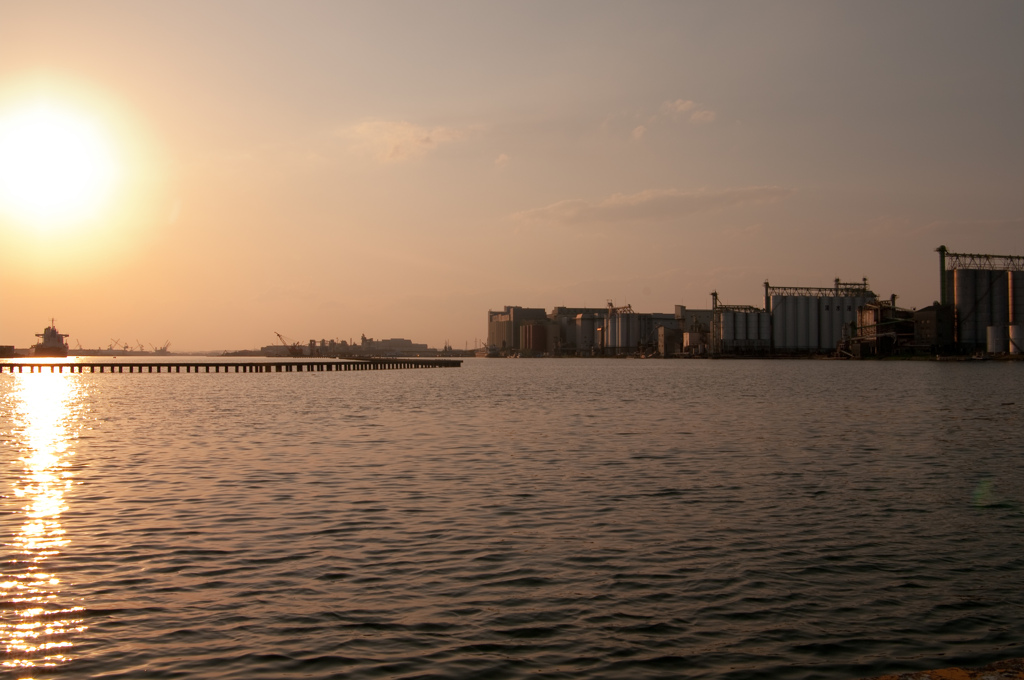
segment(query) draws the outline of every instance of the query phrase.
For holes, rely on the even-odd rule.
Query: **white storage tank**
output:
[[[986,326],[987,334],[987,352],[991,354],[1005,354],[1008,350],[1008,330],[1007,326]]]

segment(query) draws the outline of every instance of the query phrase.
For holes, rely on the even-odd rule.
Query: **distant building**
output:
[[[858,310],[856,330],[851,340],[851,350],[854,356],[864,357],[873,356],[891,356],[912,351],[915,335],[914,311],[898,308],[895,303],[896,296],[892,295],[889,300],[876,300],[862,305]]]
[[[914,345],[918,350],[932,354],[945,354],[953,351],[955,342],[955,309],[951,306],[937,303],[914,312]]]
[[[850,338],[850,324],[856,325],[858,311],[861,306],[875,301],[878,296],[869,288],[866,277],[861,283],[845,283],[836,279],[833,287],[786,287],[772,286],[766,281],[764,285],[765,309],[770,315],[771,331],[771,347],[774,354],[799,354],[834,353],[840,343]]]
[[[678,354],[681,340],[681,320],[677,314],[663,313],[637,313],[630,306],[614,307],[610,301],[606,307],[599,308],[577,307],[556,307],[548,314],[543,309],[507,306],[501,311],[488,311],[488,345],[495,347],[501,354],[517,354],[525,356],[588,356],[605,355],[609,356],[665,354],[663,328],[669,331],[670,355]]]
[[[429,348],[426,344],[414,343],[410,340],[402,338],[395,338],[375,340],[362,334],[359,347],[359,353],[375,355],[412,355],[434,351]]]
[[[525,308],[517,306],[507,306],[501,311],[488,311],[488,329],[487,344],[496,348],[502,352],[518,352],[521,348],[521,327],[528,322],[538,322],[543,323],[547,321],[547,314],[543,308]]]
[[[955,339],[958,349],[963,352],[986,350],[989,335],[996,337],[1004,336],[1012,326],[1024,326],[1024,257],[1008,255],[954,253],[941,246],[937,250],[940,257],[940,277],[941,305],[951,305],[955,310]]]

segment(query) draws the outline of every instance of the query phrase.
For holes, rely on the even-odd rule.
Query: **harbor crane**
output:
[[[291,357],[300,357],[304,356],[304,353],[298,342],[291,342],[278,332],[275,331],[275,334],[286,349]]]

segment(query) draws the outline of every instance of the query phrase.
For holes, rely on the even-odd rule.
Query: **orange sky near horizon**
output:
[[[418,3],[248,1],[143,3],[102,0],[85,4],[0,0],[0,154],[0,180],[25,195],[32,155],[3,149],[4,121],[39,104],[77,119],[34,186],[53,202],[81,186],[102,199],[49,221],[1,205],[0,343],[28,347],[52,317],[73,346],[106,347],[115,339],[187,350],[243,349],[276,343],[275,330],[295,340],[405,337],[439,347],[447,340],[458,349],[486,336],[486,310],[511,305],[543,307],[626,304],[646,313],[708,307],[714,289],[725,303],[761,305],[762,284],[819,286],[867,276],[875,292],[913,308],[938,298],[938,245],[953,251],[1024,255],[1024,4],[1017,2],[622,2]],[[102,157],[117,166],[108,184],[88,184],[104,171]]]

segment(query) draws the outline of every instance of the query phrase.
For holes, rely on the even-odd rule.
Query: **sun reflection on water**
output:
[[[85,629],[80,607],[63,604],[60,597],[61,578],[47,569],[47,560],[59,554],[69,542],[60,521],[61,513],[67,509],[65,495],[73,485],[72,443],[76,437],[84,390],[81,378],[40,373],[14,376],[0,387],[0,443],[10,466],[10,487],[3,490],[5,513],[15,526],[4,526],[5,557],[0,570],[0,594],[3,604],[0,614],[0,639],[5,648],[4,667],[24,669],[59,665],[68,660],[73,636]]]

